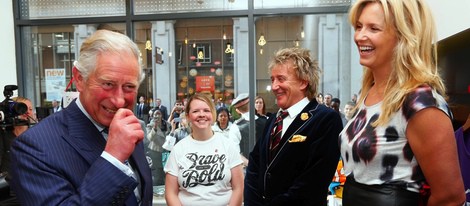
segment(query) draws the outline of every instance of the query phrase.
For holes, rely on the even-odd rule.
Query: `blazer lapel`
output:
[[[142,143],[138,143],[140,144],[137,144],[132,155],[130,156],[131,160],[134,164],[133,166],[139,176],[141,185],[141,194],[147,194],[146,191],[149,188],[147,184],[152,184],[152,180],[145,177],[151,177],[150,170],[150,168],[147,161]],[[152,188],[152,185],[150,185],[150,188]]]
[[[60,113],[64,116],[64,123],[67,128],[69,132],[68,135],[63,136],[65,141],[69,142],[72,147],[87,160],[88,163],[93,163],[101,154],[105,148],[106,142],[102,135],[95,126],[78,107],[75,101]]]
[[[288,140],[292,139],[293,135],[301,133],[304,129],[306,129],[309,124],[313,119],[313,114],[319,105],[316,101],[310,101],[310,102],[302,111],[302,112],[297,115],[294,120],[289,126],[286,131],[284,135],[283,135],[279,144],[279,150],[276,155],[273,159],[271,163],[268,167],[269,167],[275,162],[277,158],[282,152],[288,141]],[[270,127],[272,131],[273,124],[273,122],[270,126]],[[269,151],[269,142],[268,144],[268,153]]]

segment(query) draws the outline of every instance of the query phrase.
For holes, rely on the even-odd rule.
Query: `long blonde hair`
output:
[[[439,74],[437,64],[437,52],[436,31],[433,17],[431,12],[424,0],[358,0],[352,7],[350,11],[349,18],[351,24],[354,28],[365,6],[370,3],[377,3],[381,5],[384,11],[385,17],[385,24],[389,27],[391,27],[390,31],[396,32],[398,42],[393,52],[392,70],[387,82],[384,92],[384,97],[380,116],[373,124],[373,126],[382,125],[386,124],[389,120],[391,115],[401,107],[405,99],[406,95],[419,86],[425,84],[429,85],[441,95],[445,96],[445,86]],[[374,83],[374,78],[370,69],[364,67],[364,73],[360,97],[357,103],[362,104],[368,92]]]

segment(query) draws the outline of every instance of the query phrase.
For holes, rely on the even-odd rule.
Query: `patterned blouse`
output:
[[[402,107],[396,112],[392,114],[389,123],[384,126],[374,127],[370,124],[379,118],[382,102],[367,107],[363,101],[356,114],[348,123],[340,134],[340,139],[341,155],[344,162],[344,166],[346,175],[353,175],[355,180],[360,183],[369,185],[376,184],[396,184],[403,185],[407,190],[418,192],[425,178],[413,153],[406,137],[406,130],[409,119],[419,111],[426,108],[435,107],[445,112],[448,116],[452,116],[445,99],[429,86],[423,85],[407,95]]]

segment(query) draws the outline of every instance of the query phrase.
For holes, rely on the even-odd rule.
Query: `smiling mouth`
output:
[[[362,53],[366,53],[370,52],[374,50],[374,48],[370,46],[359,46],[359,51]]]
[[[114,114],[118,111],[116,110],[112,110],[107,108],[103,108],[108,112]]]

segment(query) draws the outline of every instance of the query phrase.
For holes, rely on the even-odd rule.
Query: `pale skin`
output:
[[[295,74],[295,70],[293,68],[293,64],[291,59],[285,63],[276,65],[272,68],[271,73],[271,81],[272,91],[275,96],[277,100],[277,105],[282,109],[287,109],[304,98],[306,89],[309,84],[305,81],[299,80]]]
[[[213,124],[212,109],[208,104],[203,101],[196,99],[194,99],[189,105],[189,112],[190,113],[186,114],[186,119],[191,123],[191,127],[192,131],[191,138],[201,141],[207,140],[213,136],[213,132],[210,126]],[[230,201],[228,205],[233,206],[237,206],[242,205],[242,200],[244,185],[244,177],[242,168],[241,164],[237,166],[232,168],[231,173],[232,179],[231,177],[232,195]],[[168,173],[166,174],[165,191],[165,197],[167,205],[172,206],[178,206],[182,205],[178,197],[179,189],[178,177]]]
[[[412,116],[408,123],[406,131],[406,136],[413,152],[432,190],[431,195],[429,199],[428,206],[433,206],[462,205],[465,199],[462,181],[457,154],[456,142],[454,136],[453,128],[449,117],[439,109],[434,107],[424,109]],[[373,48],[363,52],[359,49],[360,57],[360,63],[372,71],[375,83],[370,89],[369,94],[365,100],[365,105],[370,106],[383,101],[384,90],[387,81],[392,70],[392,59],[390,51],[394,48],[398,41],[394,30],[385,26],[382,7],[376,3],[370,3],[365,7],[360,16],[354,37],[358,47],[368,47]]]
[[[129,54],[123,54],[119,55],[103,53],[97,56],[97,67],[95,71],[90,74],[87,81],[75,67],[73,69],[74,78],[77,88],[80,93],[79,97],[85,109],[97,123],[109,128],[108,138],[104,151],[108,153],[123,163],[130,157],[133,152],[136,145],[143,140],[144,133],[138,120],[134,115],[132,111],[137,93],[139,82],[139,67],[137,59],[133,56]]]

